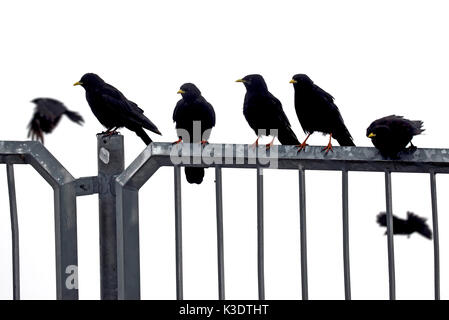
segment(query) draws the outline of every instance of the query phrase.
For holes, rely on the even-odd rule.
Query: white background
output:
[[[171,117],[179,96],[175,93],[184,82],[194,82],[215,109],[218,120],[210,141],[216,143],[253,143],[255,136],[242,115],[244,86],[233,81],[250,73],[261,73],[265,78],[271,92],[279,98],[300,140],[305,138],[294,111],[292,86],[288,83],[294,73],[307,73],[316,83],[334,96],[356,145],[371,146],[364,132],[372,120],[393,113],[424,121],[426,132],[413,140],[418,147],[447,148],[447,91],[449,86],[448,5],[445,1],[235,1],[218,2],[206,1],[77,1],[73,2],[49,1],[26,1],[2,2],[0,6],[0,89],[1,95],[0,140],[25,140],[27,124],[33,112],[32,98],[45,96],[56,98],[83,115],[87,123],[81,128],[64,117],[52,135],[46,137],[46,146],[75,177],[96,175],[96,133],[103,130],[86,103],[83,88],[71,86],[86,72],[96,72],[138,104],[163,133],[163,138],[149,133],[157,141],[173,141],[177,139]],[[307,172],[307,214],[309,265],[309,295],[311,299],[340,299],[344,297],[341,222],[341,174],[337,172]],[[271,299],[300,299],[298,174],[294,171],[270,170],[265,173],[266,298]],[[16,175],[20,232],[22,298],[27,299],[55,299],[54,225],[52,191],[42,178],[28,166],[16,166]],[[350,173],[350,238],[352,295],[356,299],[388,299],[387,244],[383,231],[375,222],[376,214],[385,208],[383,175],[376,173]],[[164,167],[140,191],[140,231],[142,299],[175,299],[174,211],[172,169]],[[224,201],[226,294],[229,299],[257,299],[256,220],[256,171],[224,169]],[[185,299],[216,299],[217,292],[214,175],[208,170],[201,186],[187,184],[183,177],[184,275]],[[416,234],[410,237],[395,237],[397,298],[431,299],[433,295],[433,243]],[[99,299],[98,196],[78,197],[79,294],[82,299]],[[408,209],[431,219],[429,181],[428,175],[393,174],[393,211],[404,218]],[[5,168],[0,173],[0,298],[9,300],[12,296],[10,227]],[[449,298],[448,254],[449,202],[445,193],[449,188],[449,178],[438,175],[442,284],[442,298]],[[123,129],[127,166],[146,146],[135,134]],[[314,145],[326,145],[327,138],[315,133],[308,142]]]

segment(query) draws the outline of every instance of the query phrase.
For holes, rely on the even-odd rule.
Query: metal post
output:
[[[182,243],[182,218],[181,195],[181,180],[180,167],[175,165],[174,169],[175,207],[175,235],[176,257],[176,284],[177,300],[183,300],[183,278]]]
[[[348,202],[348,171],[343,169],[342,174],[342,207],[343,229],[343,250],[344,272],[345,300],[351,300],[350,270],[349,240]]]
[[[216,167],[215,170],[216,196],[216,203],[217,225],[217,245],[218,267],[218,290],[219,300],[225,300],[225,292],[224,269],[224,262],[223,225],[223,213],[222,178],[222,172],[220,167]]]
[[[99,135],[97,139],[99,190],[99,212],[100,246],[100,268],[101,300],[115,300],[118,298],[117,293],[117,257],[116,216],[116,199],[114,178],[124,171],[124,153],[123,136],[119,135],[112,135],[107,137]]]
[[[306,223],[306,206],[305,183],[305,171],[301,166],[299,169],[299,191],[300,213],[300,234],[301,256],[301,276],[302,298],[304,300],[308,300],[308,286],[307,263],[307,246]]]
[[[263,214],[264,210],[263,203],[263,168],[257,168],[257,228],[258,250],[258,282],[259,300],[265,300],[264,270],[264,232],[263,221],[264,223]]]
[[[15,187],[14,169],[12,164],[7,164],[7,176],[9,197],[10,209],[11,222],[12,244],[12,258],[13,272],[13,296],[14,300],[20,300],[20,280],[19,245],[19,232],[17,211],[17,207]]]
[[[390,300],[396,300],[395,275],[394,249],[393,230],[393,225],[392,202],[391,172],[386,170],[385,175],[385,180],[386,202],[387,228],[388,255],[389,279],[389,288]]]
[[[437,199],[436,184],[436,180],[435,173],[431,171],[430,175],[431,189],[432,215],[433,229],[434,254],[434,280],[435,296],[435,300],[440,300],[440,264],[439,245],[439,241],[438,218]]]

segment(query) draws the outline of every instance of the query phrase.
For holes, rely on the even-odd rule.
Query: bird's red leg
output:
[[[104,134],[104,136],[109,136],[117,134],[118,127],[113,127],[112,129],[108,129]]]
[[[109,133],[111,129],[107,129],[106,131],[102,131],[102,132],[96,134],[97,136],[100,135],[104,135]]]
[[[258,147],[258,143],[259,137],[258,137],[255,142],[250,146],[253,148],[254,148]]]
[[[306,143],[308,139],[312,133],[309,133],[304,141],[304,142],[299,145],[295,146],[298,147],[298,152],[303,151],[301,150],[305,150],[305,147],[309,145]]]
[[[176,145],[180,143],[182,143],[182,138],[179,138],[178,140],[172,143],[172,145]]]
[[[331,133],[329,138],[329,142],[327,146],[321,150],[326,152],[324,153],[328,153],[329,151],[329,150],[333,152],[333,148],[331,142],[332,137],[332,133]]]
[[[267,150],[271,148],[273,145],[275,137],[273,137],[272,141],[268,144],[266,144],[266,148]]]

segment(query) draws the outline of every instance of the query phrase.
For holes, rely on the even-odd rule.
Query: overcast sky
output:
[[[26,126],[33,112],[32,98],[53,97],[82,114],[86,122],[83,128],[64,118],[51,136],[46,137],[46,146],[74,177],[97,175],[96,133],[103,130],[86,103],[83,88],[71,86],[86,72],[95,72],[138,104],[163,133],[162,137],[149,134],[156,141],[175,141],[177,137],[171,117],[179,96],[175,93],[184,82],[194,82],[215,109],[217,120],[210,141],[216,143],[253,143],[256,137],[241,114],[245,88],[234,80],[251,73],[259,73],[264,76],[271,92],[280,99],[299,140],[306,138],[294,112],[292,85],[288,82],[295,73],[306,73],[321,87],[333,95],[356,145],[371,146],[364,134],[372,120],[392,113],[424,121],[425,133],[412,141],[419,147],[447,148],[449,27],[447,1],[238,1],[79,1],[73,2],[49,1],[12,1],[0,3],[0,81],[2,109],[0,120],[0,140],[26,140]],[[309,298],[314,299],[344,299],[341,229],[341,174],[337,172],[307,172],[307,210],[309,266]],[[300,299],[298,174],[294,171],[265,170],[266,299]],[[55,299],[54,225],[52,190],[30,166],[16,166],[18,209],[20,228],[22,298]],[[374,219],[385,207],[384,182],[382,173],[350,173],[350,241],[353,298],[388,299],[387,241]],[[140,191],[140,223],[142,299],[175,299],[173,168],[162,168]],[[226,294],[228,299],[257,298],[256,213],[256,171],[224,169],[224,202]],[[186,299],[215,299],[217,295],[214,170],[207,170],[203,185],[188,185],[183,177],[184,283]],[[414,234],[410,239],[395,236],[397,298],[433,299],[433,247],[431,242]],[[98,197],[78,197],[79,294],[82,299],[99,299]],[[427,174],[393,174],[393,212],[403,218],[408,210],[431,219],[429,181]],[[0,171],[0,299],[12,298],[10,227],[5,169]],[[438,175],[442,280],[441,289],[442,298],[449,298],[448,255],[449,202],[445,193],[449,188],[449,178]],[[123,129],[127,166],[146,146],[134,133]],[[328,138],[316,133],[307,141],[313,145],[325,145]]]

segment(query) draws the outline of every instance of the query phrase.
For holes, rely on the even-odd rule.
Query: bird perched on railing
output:
[[[86,99],[92,111],[101,124],[108,130],[99,134],[108,135],[115,134],[118,128],[123,127],[135,132],[147,145],[152,142],[151,138],[147,135],[143,128],[147,129],[157,134],[162,135],[157,127],[144,115],[144,111],[135,103],[127,99],[119,90],[105,82],[97,75],[93,73],[87,73],[82,76],[81,80],[75,83],[74,86],[80,85],[86,90]]]
[[[236,80],[236,82],[242,82],[245,86],[247,91],[244,98],[243,113],[250,127],[255,131],[257,138],[253,146],[258,146],[258,140],[262,134],[270,135],[270,130],[277,130],[277,139],[284,145],[297,145],[299,142],[294,132],[292,131],[290,123],[283,109],[280,101],[272,94],[268,90],[265,80],[261,75],[255,74],[250,74],[241,79]],[[272,146],[276,136],[273,136],[272,141],[266,145],[267,150]]]
[[[385,157],[389,157],[394,159],[399,157],[399,153],[407,150],[407,146],[410,142],[410,150],[412,151],[416,149],[416,148],[411,141],[414,136],[422,133],[425,129],[422,129],[423,123],[422,121],[416,120],[415,121],[406,119],[401,116],[391,115],[376,120],[370,124],[371,125],[367,128],[366,137],[370,138],[373,144],[380,152]]]
[[[31,120],[28,125],[28,136],[33,140],[39,140],[44,144],[44,133],[51,133],[58,124],[62,116],[65,115],[74,122],[80,125],[84,122],[83,118],[76,112],[68,110],[66,106],[61,102],[55,99],[49,98],[37,98],[31,101],[36,105],[34,113]]]
[[[402,219],[397,217],[393,215],[393,234],[398,235],[407,235],[409,238],[412,233],[416,232],[420,234],[425,238],[432,239],[432,233],[426,222],[426,218],[419,217],[419,216],[411,212],[407,212],[407,219]],[[377,222],[380,226],[385,227],[387,226],[387,217],[385,212],[380,212],[377,217]],[[387,234],[387,232],[384,233]]]
[[[295,93],[294,97],[296,114],[303,129],[307,136],[303,143],[299,145],[299,151],[304,150],[307,145],[307,140],[315,131],[330,135],[328,145],[322,150],[327,152],[332,149],[331,138],[336,139],[341,146],[355,146],[353,139],[345,125],[343,119],[337,106],[335,105],[333,96],[328,93],[315,84],[306,74],[295,74],[290,82],[293,85]]]
[[[177,93],[182,95],[182,99],[178,101],[173,113],[173,120],[176,124],[178,139],[174,144],[177,144],[188,138],[190,143],[201,143],[202,145],[207,144],[211,133],[211,129],[215,126],[215,112],[212,106],[201,94],[200,90],[193,83],[186,83],[182,85]],[[204,173],[204,168],[185,167],[186,180],[190,183],[195,183],[199,184],[203,181]],[[188,133],[188,137],[184,136]]]

